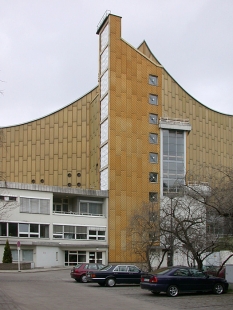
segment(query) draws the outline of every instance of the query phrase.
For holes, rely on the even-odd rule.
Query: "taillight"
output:
[[[91,274],[91,278],[95,278],[97,276],[95,274]]]
[[[150,278],[149,282],[152,283],[157,283],[158,282],[158,278],[155,276],[154,276]]]

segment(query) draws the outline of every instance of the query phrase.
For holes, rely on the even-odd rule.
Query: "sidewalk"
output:
[[[36,268],[23,270],[0,270],[0,273],[16,273],[20,272],[23,273],[40,272],[52,271],[67,270],[71,270],[72,267],[70,266],[68,267],[58,267],[42,268],[44,267],[40,268]]]

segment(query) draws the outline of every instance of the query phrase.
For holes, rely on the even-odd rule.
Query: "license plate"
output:
[[[149,279],[145,279],[144,277],[144,282],[149,282]]]

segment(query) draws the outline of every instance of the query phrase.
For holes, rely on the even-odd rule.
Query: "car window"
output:
[[[97,270],[98,269],[96,264],[92,263],[90,263],[88,267],[88,269]]]
[[[98,269],[101,269],[105,267],[105,265],[99,264],[98,267]]]
[[[141,271],[135,266],[128,266],[128,271],[131,272],[139,273]]]
[[[196,269],[190,269],[190,272],[192,276],[197,277],[205,277],[205,274],[203,272]]]
[[[109,265],[105,266],[105,267],[101,269],[101,271],[105,271],[109,270],[112,266],[113,265]]]
[[[119,268],[119,271],[124,272],[128,271],[127,270],[127,266],[119,266],[118,270]]]
[[[183,277],[189,276],[189,272],[188,269],[177,269],[174,274],[174,276],[185,276]]]

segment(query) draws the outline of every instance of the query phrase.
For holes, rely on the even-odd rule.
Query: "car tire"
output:
[[[214,294],[218,294],[219,295],[223,293],[224,293],[224,287],[221,283],[217,283],[216,285],[215,283],[213,290]]]
[[[80,282],[85,283],[87,283],[87,276],[85,274],[80,277]]]
[[[110,287],[114,287],[116,284],[116,280],[113,278],[110,278],[106,279],[106,286]]]
[[[170,285],[167,290],[166,294],[168,294],[166,295],[170,297],[174,297],[178,296],[179,292],[178,287],[175,285]]]

